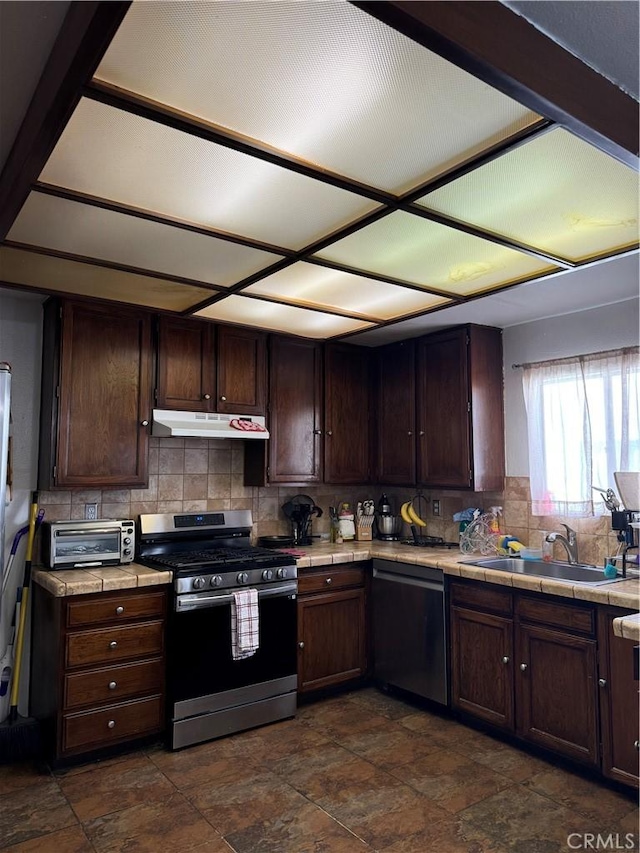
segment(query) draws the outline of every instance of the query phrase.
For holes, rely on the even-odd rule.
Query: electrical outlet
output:
[[[96,520],[98,516],[97,507],[98,507],[97,503],[86,503],[84,509],[84,518],[87,520]]]
[[[441,504],[439,499],[433,499],[432,502],[432,511],[434,516],[440,516],[441,514]]]

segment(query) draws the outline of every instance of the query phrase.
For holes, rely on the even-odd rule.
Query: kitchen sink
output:
[[[525,560],[521,558],[490,558],[467,563],[467,564],[490,569],[546,578],[573,583],[577,583],[593,585],[602,585],[624,580],[621,576],[609,579],[604,577],[603,569],[597,566],[582,564],[572,564],[558,561],[546,562],[542,560]]]

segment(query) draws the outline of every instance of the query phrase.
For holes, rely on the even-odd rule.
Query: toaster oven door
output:
[[[52,529],[52,545],[51,549],[52,563],[52,568],[60,568],[81,567],[89,565],[114,565],[119,563],[121,558],[121,539],[122,531],[120,526],[108,526],[88,530],[79,528]]]

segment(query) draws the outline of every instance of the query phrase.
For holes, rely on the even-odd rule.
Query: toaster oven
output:
[[[42,524],[42,553],[43,563],[51,569],[65,569],[110,566],[133,562],[135,550],[135,530],[134,522],[130,520],[81,520],[79,521],[59,521]]]

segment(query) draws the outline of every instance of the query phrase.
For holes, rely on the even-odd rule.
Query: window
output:
[[[640,346],[625,349],[523,365],[523,385],[527,414],[532,514],[581,517],[605,514],[606,509],[600,495],[594,488],[614,488],[614,471],[640,471]]]

